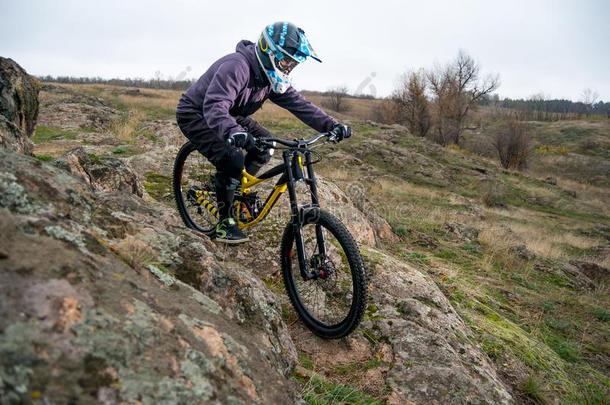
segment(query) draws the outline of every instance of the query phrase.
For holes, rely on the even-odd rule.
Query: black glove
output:
[[[338,123],[334,124],[330,132],[331,136],[338,142],[350,137],[352,133],[352,131],[350,127],[344,124],[343,124]]]
[[[248,151],[254,148],[256,144],[256,140],[251,134],[244,132],[237,132],[230,135],[227,140],[228,144],[235,147],[244,149]]]

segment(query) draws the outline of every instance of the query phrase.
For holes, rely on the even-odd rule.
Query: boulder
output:
[[[297,403],[297,393],[288,377],[296,360],[295,349],[287,333],[278,304],[260,280],[238,265],[219,264],[213,243],[185,229],[174,216],[169,216],[160,208],[126,192],[94,193],[86,182],[52,165],[42,164],[33,158],[0,150],[0,342],[0,403],[183,403]]]
[[[432,280],[411,266],[378,250],[365,248],[363,252],[371,264],[371,300],[374,305],[369,306],[369,319],[364,321],[361,327],[365,329],[372,340],[389,343],[394,359],[386,378],[390,390],[389,403],[447,404],[452,403],[484,403],[507,404],[514,401],[507,386],[501,380],[492,364],[477,346],[472,333],[453,308],[448,300]]]
[[[70,151],[54,162],[56,166],[60,167],[75,175],[80,177],[96,191],[124,191],[143,197],[143,187],[136,174],[129,165],[120,159],[111,157],[99,157],[94,154],[87,153],[85,149],[81,147]]]
[[[35,127],[38,114],[39,103],[38,101],[39,83],[14,61],[8,58],[0,57],[0,148],[32,155],[33,145],[30,139]]]
[[[84,129],[90,132],[102,132],[110,130],[114,124],[120,120],[121,116],[120,112],[108,105],[102,100],[87,96],[80,95],[76,95],[61,101],[45,107],[39,119],[39,124],[77,132]]]

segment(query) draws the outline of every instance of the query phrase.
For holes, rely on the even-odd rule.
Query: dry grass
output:
[[[125,117],[117,120],[112,124],[110,129],[111,133],[115,135],[115,137],[125,143],[130,143],[134,141],[138,127],[142,122],[146,115],[142,111],[136,110],[130,110]]]
[[[120,258],[133,268],[139,268],[153,261],[156,256],[152,248],[145,242],[129,234],[126,238],[121,240],[117,243],[112,244],[110,247]]]
[[[290,119],[296,122],[298,121],[291,113],[284,109],[270,102],[268,102],[258,111],[254,115],[255,119],[261,122],[275,121],[285,119]]]
[[[376,180],[381,189],[385,192],[396,193],[403,196],[415,196],[432,199],[435,198],[446,197],[448,193],[443,193],[428,187],[418,185],[404,181],[394,177],[383,177]]]
[[[516,267],[517,259],[511,249],[513,247],[520,244],[519,238],[511,232],[508,227],[497,224],[489,225],[481,229],[478,238],[481,245],[485,247],[486,254],[481,261],[481,267],[488,271],[492,270],[494,263],[500,263],[508,268],[512,268]]]
[[[39,94],[39,101],[41,106],[45,106],[61,102],[65,100],[69,99],[74,96],[69,93],[63,93],[51,92],[42,90]]]
[[[342,113],[338,113],[331,111],[328,112],[339,120],[357,120],[361,121],[370,120],[374,120],[374,116],[375,106],[381,102],[381,100],[372,100],[348,98],[347,101],[350,107],[349,111]],[[270,101],[264,105],[262,109],[255,113],[254,118],[262,122],[282,120],[283,119],[292,119],[299,122],[291,113],[277,106]],[[312,95],[305,98],[320,107],[324,99],[323,96]]]
[[[595,239],[577,235],[570,232],[563,231],[559,232],[535,223],[531,224],[527,224],[512,222],[504,226],[492,226],[484,229],[479,237],[481,242],[490,247],[491,250],[505,250],[517,244],[523,244],[530,250],[540,256],[558,259],[564,259],[568,257],[566,248],[573,247],[580,249],[587,249],[598,245],[599,241]]]
[[[591,207],[603,214],[610,216],[610,189],[599,187],[581,182],[560,177],[557,179],[558,185],[563,189],[575,192],[577,196],[579,196]]]
[[[119,101],[132,108],[137,108],[146,110],[155,109],[175,110],[176,107],[181,94],[180,92],[169,90],[141,90],[140,91],[141,95],[132,96],[134,95],[119,94],[117,98]]]

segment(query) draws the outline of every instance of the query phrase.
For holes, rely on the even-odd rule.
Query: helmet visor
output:
[[[289,57],[284,57],[281,59],[276,59],[275,61],[276,66],[281,72],[285,74],[288,74],[300,63],[296,61],[296,60]]]

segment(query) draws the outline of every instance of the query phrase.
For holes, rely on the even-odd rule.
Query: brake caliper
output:
[[[328,269],[326,257],[318,254],[312,256],[310,262],[310,266],[314,271],[317,277],[316,278],[326,279],[331,275],[332,269]]]

